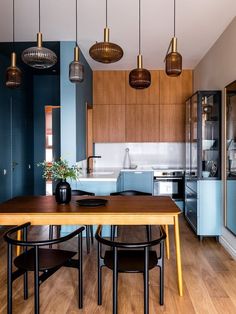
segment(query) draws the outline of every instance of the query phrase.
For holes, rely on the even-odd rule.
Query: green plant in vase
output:
[[[71,189],[70,185],[66,180],[66,179],[77,180],[79,176],[80,172],[80,170],[77,165],[75,165],[69,166],[68,162],[62,158],[57,161],[48,162],[46,161],[37,164],[42,167],[43,167],[43,175],[41,176],[47,180],[59,181],[56,186],[55,192],[55,196],[57,203],[61,204],[65,204],[70,202],[71,198]]]

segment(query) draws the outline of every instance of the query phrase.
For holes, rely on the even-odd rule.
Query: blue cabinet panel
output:
[[[226,216],[227,226],[236,236],[236,180],[228,180],[227,183],[227,207]]]
[[[125,171],[121,173],[123,177],[121,186],[122,190],[137,190],[142,192],[153,193],[153,171]]]

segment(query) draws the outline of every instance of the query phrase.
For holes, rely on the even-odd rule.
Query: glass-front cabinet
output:
[[[221,137],[220,133],[221,121],[221,91],[198,91],[186,101],[186,164],[185,195],[185,216],[188,221],[196,233],[201,236],[210,235],[219,235],[218,220],[221,216],[212,218],[216,213],[213,207],[219,200],[220,196],[216,198],[216,190],[221,195],[220,191],[221,167]],[[214,227],[208,227],[204,219],[213,219],[213,223]],[[210,205],[210,197],[213,197],[212,201],[212,205]]]

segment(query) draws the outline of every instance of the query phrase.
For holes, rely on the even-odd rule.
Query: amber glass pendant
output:
[[[6,73],[6,79],[5,81],[6,87],[11,88],[16,88],[20,86],[21,85],[21,81],[22,73],[20,69],[16,66],[16,54],[14,51],[11,55],[11,66],[7,68]]]

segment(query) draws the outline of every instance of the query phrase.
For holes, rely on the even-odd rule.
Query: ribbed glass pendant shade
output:
[[[78,83],[83,82],[84,78],[84,66],[79,61],[79,49],[77,45],[74,49],[74,61],[71,62],[69,66],[69,80],[73,83]]]
[[[16,55],[14,51],[11,55],[11,66],[7,68],[6,73],[6,79],[5,81],[6,87],[11,88],[16,88],[20,86],[21,84],[22,73],[20,69],[17,67],[16,66]]]
[[[95,44],[90,48],[89,53],[90,55],[95,61],[103,63],[113,63],[119,61],[123,56],[123,52],[122,48],[118,45],[114,43],[109,42],[109,29],[106,27],[104,30],[104,42],[100,42]]]
[[[49,49],[42,47],[42,33],[39,32],[37,35],[37,47],[31,47],[27,49],[22,52],[22,60],[28,65],[34,68],[40,69],[44,69],[49,68],[56,64],[57,60],[57,57],[55,53]]]
[[[166,69],[166,74],[169,76],[175,77],[180,75],[182,71],[182,56],[177,52],[170,52],[166,57],[166,65],[165,63]]]
[[[139,89],[143,89],[148,88],[151,84],[151,76],[150,72],[142,67],[142,55],[138,55],[137,60],[138,60],[137,63],[138,63],[137,68],[132,70],[129,74],[129,84],[132,88]]]

